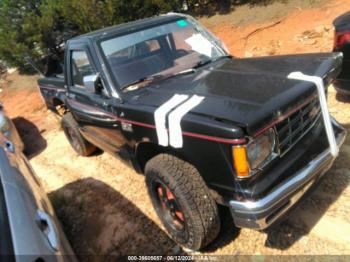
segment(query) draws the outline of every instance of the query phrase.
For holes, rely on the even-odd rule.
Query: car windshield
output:
[[[172,75],[191,68],[204,62],[220,57],[228,54],[220,47],[217,39],[197,23],[188,19],[182,19],[170,23],[164,24],[144,30],[102,41],[100,45],[103,53],[109,65],[113,75],[121,88],[153,76]]]

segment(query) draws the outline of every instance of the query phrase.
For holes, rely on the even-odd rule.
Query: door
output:
[[[121,133],[120,126],[115,113],[117,101],[109,96],[107,89],[101,80],[99,84],[99,90],[93,91],[87,87],[84,78],[93,76],[99,73],[94,65],[92,57],[87,46],[81,45],[70,47],[67,59],[68,70],[67,74],[68,92],[67,103],[74,117],[78,123],[82,134],[85,138],[103,150],[116,154],[120,149],[123,143],[123,137]]]
[[[0,258],[1,261],[51,261],[53,256],[71,255],[67,259],[67,261],[76,261],[71,248],[65,236],[55,215],[54,210],[45,192],[39,179],[34,172],[28,161],[21,151],[0,132],[0,254],[5,256]],[[11,254],[15,254],[16,258],[11,260]]]
[[[12,239],[9,225],[7,207],[5,202],[5,198],[3,189],[2,180],[0,176],[0,253],[2,257],[1,259],[5,262],[10,261],[14,261],[13,252],[14,254],[12,243]]]

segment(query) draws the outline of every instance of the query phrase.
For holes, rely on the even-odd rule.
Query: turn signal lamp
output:
[[[248,161],[246,147],[241,147],[234,146],[232,149],[233,161],[236,172],[237,177],[240,178],[244,178],[249,177],[250,173],[249,163]]]

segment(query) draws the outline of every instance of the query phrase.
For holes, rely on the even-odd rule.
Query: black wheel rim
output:
[[[168,187],[163,183],[158,181],[154,185],[154,192],[157,198],[157,204],[159,208],[162,217],[169,227],[176,231],[181,232],[185,230],[185,217],[174,195]]]
[[[80,147],[77,136],[75,132],[72,128],[68,127],[65,128],[68,139],[70,143],[75,150],[79,152],[81,150]]]

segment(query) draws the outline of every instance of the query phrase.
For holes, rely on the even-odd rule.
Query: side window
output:
[[[71,71],[72,77],[73,86],[84,87],[84,85],[83,78],[86,76],[91,75],[95,73],[88,58],[87,53],[84,51],[72,51],[71,55],[72,73]]]
[[[129,62],[133,59],[140,57],[145,57],[149,56],[153,54],[153,52],[159,52],[161,48],[160,44],[159,44],[158,40],[154,39],[150,40],[147,40],[117,51],[111,53],[107,55],[108,59],[111,61],[113,65],[118,64],[128,63]]]
[[[134,51],[132,55],[132,58],[141,57],[147,57],[151,55],[155,52],[160,51],[160,45],[158,41],[159,40],[153,39],[152,40],[148,40],[137,44],[134,46]]]
[[[151,40],[146,41],[146,43],[148,46],[150,52],[153,52],[161,50],[159,49],[161,48],[159,43],[158,40],[153,39]]]
[[[186,40],[192,37],[193,35],[193,29],[189,28],[178,31],[176,31],[172,33],[173,38],[176,50],[182,50],[191,51],[193,50],[192,47]],[[182,39],[186,39],[185,41]]]

